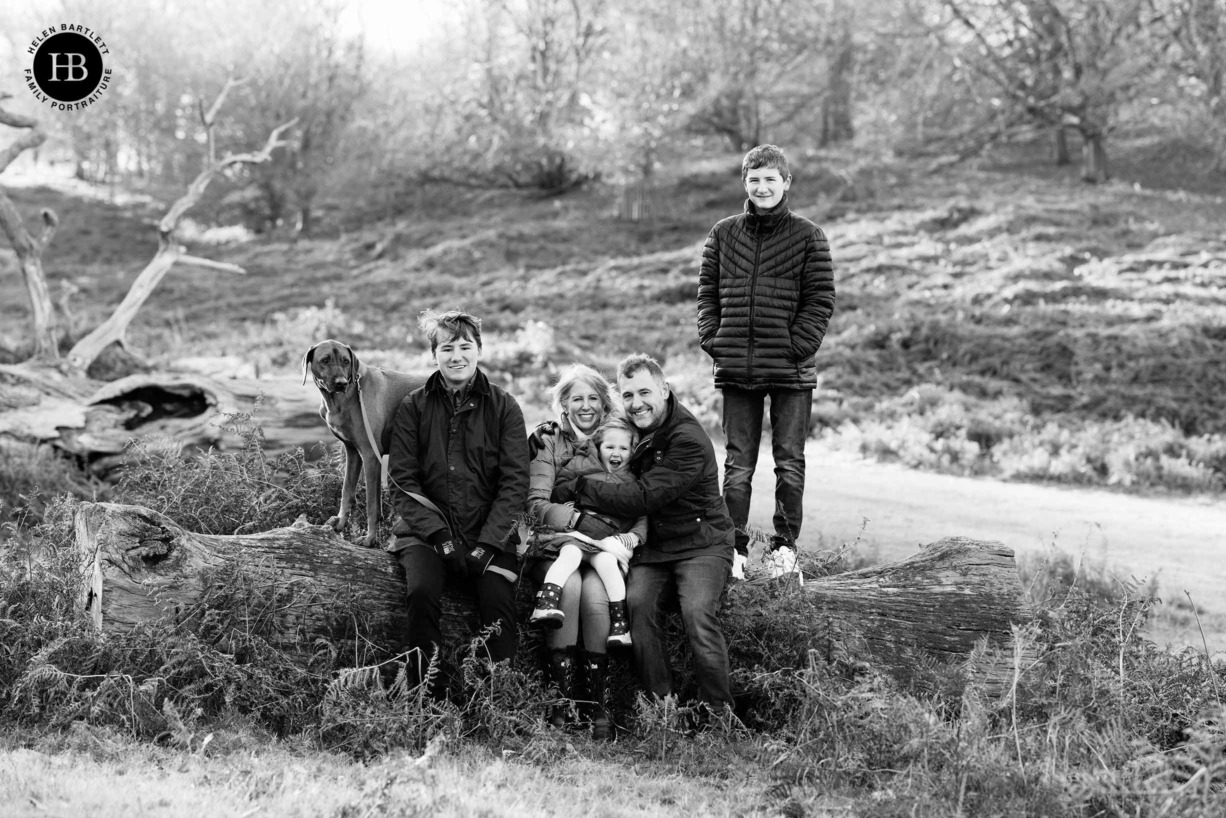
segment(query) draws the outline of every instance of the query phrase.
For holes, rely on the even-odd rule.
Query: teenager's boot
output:
[[[629,629],[627,605],[625,599],[615,602],[609,602],[610,622],[610,631],[606,641],[609,648],[631,646],[631,637]]]
[[[558,691],[560,701],[550,709],[549,722],[554,728],[565,728],[573,706],[575,669],[573,649],[569,648],[550,649],[547,666],[548,679]]]
[[[614,727],[608,714],[608,654],[587,652],[585,658],[585,666],[587,686],[587,698],[589,702],[593,738],[600,741],[609,740],[614,737]]]
[[[562,590],[561,586],[551,583],[543,583],[536,596],[536,606],[530,617],[529,622],[539,624],[552,629],[556,629],[562,626],[565,615],[559,606]]]

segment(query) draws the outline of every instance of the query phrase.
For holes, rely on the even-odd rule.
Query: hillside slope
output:
[[[1219,493],[1226,484],[1226,370],[1216,363],[1226,358],[1226,243],[1220,230],[1224,200],[1217,194],[1147,190],[1120,180],[1097,188],[1028,165],[960,167],[932,177],[900,162],[867,169],[845,157],[816,157],[797,165],[792,205],[827,229],[837,266],[838,306],[822,351],[813,434],[836,447],[918,468],[1147,490]],[[247,276],[188,269],[171,271],[131,330],[134,344],[161,362],[204,356],[198,365],[228,373],[291,375],[308,345],[329,335],[351,342],[367,362],[412,370],[430,365],[414,324],[423,308],[463,306],[485,318],[488,368],[502,376],[538,417],[556,366],[579,358],[608,370],[625,352],[647,350],[664,360],[677,390],[714,429],[719,410],[707,360],[693,342],[698,250],[710,224],[740,207],[735,156],[659,179],[656,202],[662,215],[648,224],[617,221],[613,213],[614,191],[598,186],[550,201],[499,191],[461,200],[451,191],[429,191],[440,203],[430,212],[323,238],[208,244],[205,230],[189,230],[193,252],[241,264]],[[36,187],[13,191],[25,214],[50,204],[65,223],[45,259],[54,292],[65,292],[79,333],[109,310],[153,251],[152,204],[115,206]],[[4,346],[16,347],[25,316],[20,281],[11,275],[0,278]]]

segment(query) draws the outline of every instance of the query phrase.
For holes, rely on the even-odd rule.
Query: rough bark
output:
[[[397,562],[385,551],[354,546],[327,527],[302,523],[253,535],[220,536],[190,533],[163,515],[142,507],[103,503],[82,503],[75,515],[75,542],[84,573],[78,601],[102,632],[125,632],[138,623],[162,620],[189,624],[207,594],[217,590],[211,583],[216,572],[241,560],[248,580],[278,602],[276,645],[288,648],[311,644],[314,637],[352,631],[354,626],[377,647],[397,653],[407,649],[403,573]],[[452,644],[468,638],[476,624],[475,604],[469,597],[453,592],[444,596],[444,637]]]
[[[33,237],[26,228],[18,211],[2,188],[0,188],[0,228],[8,238],[16,253],[31,306],[34,354],[38,358],[58,359],[57,327],[42,262],[42,254],[50,242],[58,223],[56,215],[49,209],[42,210],[43,230],[38,238]],[[45,141],[45,136],[35,120],[0,108],[0,124],[28,131],[0,153],[0,173],[25,150],[36,148]],[[0,100],[7,98],[10,94],[0,94]]]
[[[209,447],[221,440],[222,431],[215,422],[219,413],[238,411],[235,397],[221,384],[200,376],[180,374],[137,374],[106,383],[63,373],[57,368],[25,364],[12,366],[0,364],[0,435],[31,444],[48,444],[79,459],[95,476],[104,476],[122,461],[124,451],[135,437],[154,436],[173,440],[181,446]]]
[[[805,582],[804,590],[818,600],[824,619],[820,627],[826,628],[834,639],[861,646],[870,662],[899,678],[911,679],[919,656],[941,663],[964,661],[982,640],[995,649],[1012,645],[1013,626],[1030,620],[1012,550],[997,542],[988,542],[949,536],[903,560]],[[997,689],[1007,675],[1007,668],[996,666],[975,667],[971,675]]]
[[[209,572],[240,558],[271,589],[286,589],[284,640],[293,643],[334,632],[347,623],[337,621],[338,609],[366,624],[363,630],[376,645],[395,651],[403,649],[404,625],[403,587],[397,564],[384,552],[353,546],[322,526],[298,525],[254,535],[212,536],[189,533],[164,516],[140,507],[109,504],[82,504],[76,515],[76,545],[86,570],[80,602],[103,631],[124,631],[137,623],[168,617],[177,622],[189,618],[208,590]],[[1028,620],[1012,551],[998,544],[949,537],[904,560],[845,574],[806,581],[802,590],[818,600],[822,613],[813,630],[862,648],[865,660],[897,677],[908,678],[916,669],[917,657],[935,662],[964,661],[982,640],[998,647],[1009,646],[1013,624]],[[445,596],[444,632],[451,645],[469,637],[475,618],[472,601],[461,595]],[[980,677],[1001,679],[1001,668],[983,668]]]

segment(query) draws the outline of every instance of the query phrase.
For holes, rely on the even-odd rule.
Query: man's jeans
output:
[[[805,446],[812,410],[812,390],[746,390],[724,386],[722,424],[726,442],[726,457],[724,469],[724,495],[735,529],[735,547],[743,554],[747,553],[749,538],[746,528],[751,504],[752,480],[758,460],[765,400],[769,396],[772,449],[776,476],[773,547],[784,545],[794,546],[802,525],[805,476]]]
[[[699,556],[673,562],[637,564],[629,571],[627,594],[633,653],[642,686],[648,693],[663,697],[673,692],[672,671],[662,633],[666,606],[674,599],[679,602],[682,618],[691,649],[699,699],[716,708],[733,706],[730,684],[727,646],[719,618],[720,599],[730,571],[730,560],[719,556]]]
[[[428,662],[435,645],[443,647],[440,627],[442,594],[448,577],[445,563],[433,548],[421,544],[408,546],[396,555],[405,570],[408,612],[408,645],[420,649],[424,660]],[[489,660],[496,662],[513,657],[517,644],[515,584],[495,572],[487,572],[478,577],[466,580],[475,586],[477,606],[482,626],[498,623],[501,629],[487,640],[485,647]]]

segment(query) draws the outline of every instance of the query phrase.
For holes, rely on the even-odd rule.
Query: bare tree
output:
[[[662,29],[669,41],[680,41],[676,70],[685,78],[684,96],[690,100],[690,128],[723,136],[734,150],[742,150],[764,141],[781,140],[780,129],[821,131],[824,118],[830,123],[826,133],[830,141],[845,137],[851,130],[850,104],[855,61],[854,12],[845,3],[792,0],[684,0],[667,10],[669,24]]]
[[[1181,76],[1192,79],[1191,92],[1199,102],[1209,121],[1214,151],[1214,171],[1226,171],[1226,5],[1220,0],[1166,0],[1162,7],[1154,9],[1154,18],[1162,24],[1171,45],[1174,66]]]
[[[218,112],[231,90],[242,84],[241,80],[229,79],[208,111],[201,109],[200,114],[208,145],[207,164],[191,184],[186,193],[173,204],[158,224],[159,247],[154,257],[137,277],[123,300],[108,319],[75,344],[67,357],[69,364],[80,371],[85,371],[104,349],[112,343],[123,343],[129,325],[157,285],[175,263],[185,264],[237,273],[245,272],[240,267],[187,255],[186,250],[176,239],[175,231],[182,216],[199,201],[210,182],[226,169],[245,164],[260,164],[268,161],[275,149],[286,144],[282,138],[285,131],[296,123],[292,120],[273,129],[261,151],[228,155],[219,159],[215,157],[214,129]]]
[[[1082,136],[1082,176],[1085,181],[1098,182],[1108,178],[1106,139],[1115,126],[1121,99],[1152,64],[1151,52],[1144,45],[1143,0],[941,0],[971,38],[972,47],[965,50],[970,67],[994,84],[1011,121],[1054,127],[1072,127]]]
[[[36,357],[58,358],[57,330],[55,316],[40,257],[53,237],[59,221],[52,210],[42,209],[43,229],[39,238],[33,237],[26,228],[20,215],[4,190],[0,187],[0,226],[13,246],[18,258],[31,306],[33,329],[34,352]],[[0,107],[0,123],[15,128],[26,129],[25,133],[0,153],[0,172],[3,172],[23,151],[37,148],[46,138],[37,121]],[[0,97],[0,102],[12,96],[4,92]]]
[[[304,0],[284,3],[270,10],[277,29],[285,32],[277,46],[266,50],[250,68],[243,107],[234,114],[246,133],[262,133],[291,118],[297,119],[296,137],[267,162],[247,167],[244,172],[261,194],[267,227],[288,223],[300,234],[309,234],[315,226],[317,199],[343,157],[338,150],[356,104],[366,90],[365,55],[361,40],[345,36],[337,20],[341,7],[332,3]]]
[[[476,81],[461,90],[457,102],[465,151],[474,156],[470,166],[484,184],[560,192],[587,178],[573,145],[587,141],[588,102],[595,91],[591,66],[605,40],[604,0],[476,0],[469,8],[463,24],[470,47],[463,58],[471,67]]]

